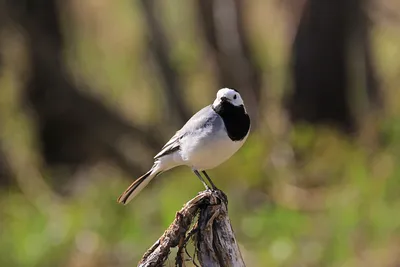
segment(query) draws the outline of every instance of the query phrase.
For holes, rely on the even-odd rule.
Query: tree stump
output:
[[[144,255],[138,264],[139,267],[164,266],[167,259],[170,253],[170,249],[174,247],[179,247],[175,260],[175,266],[185,266],[185,256],[186,244],[192,239],[195,247],[195,254],[201,266],[206,267],[216,266],[231,267],[240,267],[245,266],[228,215],[227,203],[228,203],[226,195],[220,190],[206,190],[201,192],[195,197],[185,204],[183,208],[177,212],[174,220],[166,231]],[[195,259],[192,259],[196,266]]]

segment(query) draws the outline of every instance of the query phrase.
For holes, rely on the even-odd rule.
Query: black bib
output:
[[[244,139],[248,133],[250,126],[250,118],[248,114],[246,114],[245,110],[243,105],[239,106],[235,106],[230,103],[226,101],[222,101],[219,105],[213,108],[216,113],[220,115],[224,122],[228,135],[232,141],[239,141]]]

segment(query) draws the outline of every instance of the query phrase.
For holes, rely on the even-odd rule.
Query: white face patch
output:
[[[232,89],[228,88],[221,88],[217,93],[215,101],[213,103],[213,107],[214,107],[218,106],[221,102],[222,100],[220,99],[224,98],[233,105],[235,106],[239,106],[243,105],[244,107],[244,103],[243,100],[238,92]]]

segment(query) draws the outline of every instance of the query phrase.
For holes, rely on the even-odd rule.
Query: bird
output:
[[[154,163],[150,170],[140,177],[135,180],[120,196],[117,201],[125,205],[131,201],[152,179],[165,172],[175,167],[185,165],[191,168],[193,172],[200,180],[207,189],[214,190],[218,189],[205,171],[215,168],[227,160],[240,149],[245,142],[250,132],[250,118],[246,110],[243,99],[237,90],[228,88],[222,88],[217,91],[216,97],[212,104],[205,107],[192,116],[181,129],[177,131],[154,158]],[[200,172],[203,174],[210,184],[211,188],[207,185]]]

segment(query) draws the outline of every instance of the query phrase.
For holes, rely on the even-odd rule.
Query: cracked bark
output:
[[[178,247],[178,252],[175,259],[175,266],[184,266],[185,261],[183,252],[187,243],[190,239],[194,242],[197,258],[201,266],[206,266],[241,267],[245,265],[228,216],[227,201],[227,197],[223,192],[218,190],[214,192],[207,190],[201,192],[195,197],[185,204],[183,208],[177,212],[174,221],[164,233],[144,255],[137,266],[143,267],[156,266],[163,266],[168,258],[171,248]]]

